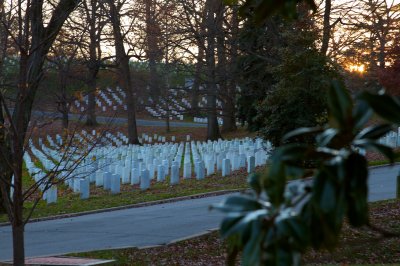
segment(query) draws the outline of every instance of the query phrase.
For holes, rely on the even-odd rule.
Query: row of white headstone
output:
[[[208,118],[206,117],[202,118],[198,117],[194,117],[193,120],[194,122],[199,123],[208,123]],[[223,119],[220,117],[217,118],[218,122],[219,125],[223,125]]]
[[[65,179],[65,183],[76,193],[80,193],[82,199],[88,198],[90,194],[89,188],[90,182],[109,191],[113,194],[119,193],[121,184],[139,185],[140,189],[145,190],[149,188],[152,180],[162,183],[168,175],[172,186],[180,182],[180,172],[183,172],[182,178],[193,178],[202,179],[219,171],[225,176],[229,176],[231,172],[243,167],[247,167],[248,172],[252,172],[256,166],[264,165],[268,158],[267,149],[271,147],[260,139],[252,140],[248,138],[240,140],[229,141],[201,142],[162,143],[152,145],[146,144],[142,146],[130,145],[124,145],[117,141],[124,137],[121,132],[118,136],[112,136],[113,143],[119,143],[119,146],[108,145],[92,149],[85,159],[81,160],[79,166],[72,163],[79,160],[79,156],[71,155],[72,159],[67,162],[53,163],[63,159],[56,148],[43,145],[40,150],[31,145],[31,150],[35,157],[42,162],[43,169],[40,169],[32,164],[30,159],[25,159],[29,174],[35,173],[35,178],[43,178],[45,172],[55,168],[62,169],[57,173],[60,180]],[[50,202],[54,202],[54,188],[45,193],[45,198]],[[74,165],[73,169],[68,169]]]

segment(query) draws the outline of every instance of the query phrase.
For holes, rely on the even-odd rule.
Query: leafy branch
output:
[[[249,183],[253,191],[251,195],[230,197],[220,204],[213,206],[227,214],[222,223],[220,230],[223,238],[235,238],[235,247],[243,250],[242,261],[243,265],[300,265],[301,255],[307,247],[333,249],[337,244],[345,217],[351,226],[358,227],[367,226],[382,233],[383,235],[392,237],[397,234],[381,230],[370,224],[368,210],[368,164],[364,155],[360,154],[360,150],[373,150],[381,153],[393,164],[396,155],[392,148],[379,143],[379,139],[391,131],[394,126],[400,122],[400,100],[382,92],[377,94],[364,92],[353,99],[341,82],[334,81],[328,93],[329,113],[329,124],[324,128],[301,128],[287,134],[284,139],[288,139],[316,133],[315,144],[297,143],[288,144],[278,147],[271,158],[271,165],[267,175],[253,175],[249,177]],[[374,113],[381,117],[384,122],[370,126],[366,124]],[[312,161],[314,166],[311,175],[307,175],[310,171],[305,167],[304,161]],[[298,181],[287,184],[288,178]]]

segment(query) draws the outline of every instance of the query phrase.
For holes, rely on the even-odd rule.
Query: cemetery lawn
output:
[[[109,191],[105,191],[101,188],[97,188],[92,184],[90,188],[90,198],[86,200],[81,200],[78,194],[74,193],[64,185],[58,186],[58,198],[57,203],[47,205],[45,201],[41,200],[33,213],[32,218],[40,218],[52,216],[96,210],[114,207],[119,207],[134,204],[167,199],[198,194],[225,190],[244,189],[248,189],[247,178],[247,174],[245,169],[241,169],[226,177],[222,177],[221,174],[215,174],[202,180],[196,180],[195,178],[187,179],[180,179],[180,183],[174,186],[169,185],[169,177],[163,182],[152,182],[150,189],[146,191],[141,191],[138,185],[121,185],[121,193],[113,196]],[[24,205],[27,214],[33,203],[30,199]],[[3,213],[0,217],[0,222],[8,222],[7,217]],[[24,179],[25,183],[31,185],[31,179],[27,175]],[[262,167],[256,169],[256,172],[261,172],[266,169]],[[40,196],[37,192],[33,197]]]
[[[163,246],[143,249],[132,248],[89,252],[74,254],[69,255],[95,258],[114,259],[118,262],[112,265],[225,265],[226,249],[226,243],[220,240],[217,232],[211,232],[211,233],[191,239]],[[334,252],[322,251],[317,252],[309,250],[303,259],[303,265],[399,265],[400,259],[400,237],[387,238],[383,238],[378,234],[366,228],[356,229],[351,228],[345,223],[343,229],[343,233],[339,246]],[[400,233],[400,200],[390,200],[370,204],[371,224],[392,232]]]

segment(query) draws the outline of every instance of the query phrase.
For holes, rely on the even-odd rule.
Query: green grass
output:
[[[390,164],[391,163],[387,160],[379,160],[375,161],[369,161],[368,164],[370,166],[377,166]],[[400,162],[400,158],[398,159],[397,160],[396,158],[395,163]]]
[[[225,265],[226,245],[219,237],[218,232],[211,232],[211,233],[191,239],[163,246],[144,249],[130,248],[89,252],[73,254],[68,255],[106,259],[112,259],[117,260],[111,265]],[[303,258],[303,265],[352,265],[356,266],[367,265],[400,265],[400,238],[389,238],[376,240],[377,234],[365,228],[361,228],[357,229],[349,227],[347,223],[344,223],[341,240],[337,249],[331,253],[327,251],[308,251]],[[394,200],[383,201],[370,204],[371,223],[377,226],[391,231],[400,233],[400,201]]]
[[[172,198],[216,191],[236,189],[244,189],[248,188],[246,179],[247,175],[243,169],[228,177],[223,177],[219,174],[215,174],[202,180],[197,180],[193,178],[189,179],[181,179],[179,184],[173,186],[169,185],[169,177],[163,182],[153,182],[149,190],[145,191],[141,191],[138,186],[126,185],[121,185],[121,193],[113,196],[109,191],[105,191],[101,188],[97,188],[91,184],[90,194],[90,198],[86,200],[80,200],[79,194],[73,193],[64,185],[58,186],[58,199],[57,203],[48,205],[41,199],[34,212],[32,218],[46,217],[56,215],[81,212],[128,205]],[[30,210],[33,204],[32,201],[27,201],[24,206],[26,214]],[[6,222],[8,218],[4,214],[0,216],[0,222]],[[24,181],[31,182],[29,178],[25,176]],[[256,171],[264,171],[261,168]]]

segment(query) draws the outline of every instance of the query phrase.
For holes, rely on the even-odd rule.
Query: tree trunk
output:
[[[131,79],[131,75],[129,63],[129,58],[125,51],[121,30],[119,14],[113,0],[107,0],[108,4],[110,8],[110,14],[114,37],[116,53],[116,58],[118,66],[118,72],[121,84],[126,93],[126,100],[128,116],[128,138],[130,144],[140,144],[138,137],[136,122],[136,106],[134,96],[133,94],[134,92]]]
[[[89,12],[87,9],[87,16],[89,27],[89,34],[90,38],[89,47],[89,61],[87,65],[88,69],[88,76],[87,80],[88,90],[88,105],[86,121],[86,125],[91,126],[97,126],[96,111],[96,97],[97,81],[96,81],[100,66],[97,53],[97,49],[100,44],[100,39],[99,37],[100,33],[97,33],[96,23],[97,17],[98,4],[97,0],[91,0],[90,3],[91,7]],[[89,9],[86,5],[84,6]]]
[[[157,71],[156,63],[159,56],[158,52],[157,37],[157,30],[158,26],[155,21],[154,16],[152,13],[153,0],[145,0],[146,16],[146,29],[147,39],[146,37],[147,45],[147,54],[149,65],[149,80],[150,94],[154,100],[158,100],[160,93],[159,79]]]
[[[200,86],[202,82],[202,77],[204,54],[204,50],[202,46],[198,44],[199,53],[198,51],[196,67],[194,77],[193,83],[191,91],[192,92],[191,107],[192,108],[191,113],[193,117],[194,117],[200,114],[199,105],[198,107],[199,102]]]
[[[322,40],[321,53],[324,55],[326,55],[328,49],[330,37],[331,28],[330,21],[331,7],[332,5],[331,0],[325,0],[325,7],[323,23],[323,33]]]
[[[69,107],[65,106],[62,108],[64,109],[62,113],[62,125],[65,133],[66,132],[68,131],[69,123],[69,115],[68,108]],[[63,104],[66,105],[66,103]]]
[[[379,66],[380,69],[384,69],[385,68],[386,56],[386,39],[385,37],[381,37],[380,39],[379,37],[379,52],[378,56]]]
[[[12,227],[13,243],[13,265],[21,265],[21,266],[25,265],[25,261],[24,242],[24,226],[22,225],[14,225],[14,223]]]
[[[166,132],[169,133],[170,131],[170,124],[169,111],[167,111],[166,122]]]
[[[0,180],[1,197],[13,230],[14,265],[24,265],[25,256],[24,251],[24,221],[22,213],[23,207],[22,177],[23,149],[31,114],[33,102],[40,82],[43,75],[43,65],[48,52],[64,22],[80,1],[70,0],[60,0],[55,7],[45,28],[43,21],[43,1],[30,1],[31,5],[28,10],[29,14],[25,14],[25,20],[22,16],[22,6],[18,5],[19,11],[19,24],[18,39],[23,40],[20,51],[20,69],[17,88],[18,90],[13,113],[11,118],[12,126],[9,131],[0,128],[0,142],[7,142],[0,145],[1,150],[0,163],[1,177],[6,179]],[[14,192],[12,202],[9,196],[12,172],[14,175]],[[9,119],[2,114],[0,120]],[[12,166],[4,159],[11,159]]]
[[[206,16],[206,25],[208,29],[206,39],[207,44],[206,51],[207,75],[207,116],[208,120],[207,127],[207,140],[217,140],[221,137],[219,129],[217,113],[216,107],[217,93],[216,75],[215,52],[215,33],[216,31],[214,17],[215,12],[217,3],[211,0],[206,0],[206,7],[207,11]]]
[[[8,38],[9,36],[4,24],[2,24],[6,22],[4,6],[4,0],[0,0],[0,19],[3,23],[0,23],[0,72],[0,83],[3,83],[4,60],[5,60],[7,54]]]
[[[97,88],[90,86],[89,89],[87,96],[88,96],[88,103],[87,116],[86,125],[89,126],[95,126],[98,124],[97,122],[95,109],[96,105],[95,96],[95,89]]]
[[[14,265],[24,265],[25,258],[24,243],[24,228],[23,209],[22,184],[22,174],[23,152],[22,147],[18,147],[19,149],[16,158],[14,158],[17,162],[16,168],[14,172],[14,185],[13,208],[13,213],[14,217],[11,223],[12,224],[13,242],[13,259]]]
[[[223,122],[222,131],[225,132],[234,131],[237,129],[236,124],[236,105],[235,107],[236,99],[236,88],[237,84],[236,75],[237,62],[238,52],[238,35],[239,29],[238,8],[237,6],[233,6],[231,22],[231,30],[232,34],[230,40],[230,62],[227,68],[228,81],[227,82],[227,88],[228,92],[223,103]]]

